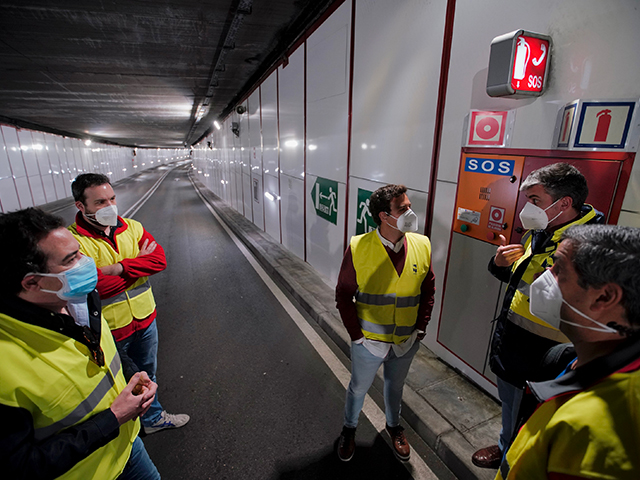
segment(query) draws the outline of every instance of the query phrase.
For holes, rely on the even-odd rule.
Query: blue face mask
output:
[[[97,284],[98,276],[95,263],[92,258],[82,255],[76,264],[71,268],[63,272],[57,273],[33,273],[28,275],[35,275],[58,278],[63,286],[57,291],[41,289],[41,291],[49,293],[55,293],[60,299],[72,302],[81,302],[86,300],[86,296],[94,290]]]

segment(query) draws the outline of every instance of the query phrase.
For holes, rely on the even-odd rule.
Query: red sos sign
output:
[[[489,96],[496,97],[508,96],[514,98],[523,98],[542,95],[546,87],[547,74],[550,63],[552,44],[551,37],[541,34],[522,30],[519,30],[493,38],[491,45],[486,91]]]
[[[546,75],[545,75],[548,62],[550,45],[548,40],[524,35],[520,35],[516,38],[511,83],[512,88],[516,91],[541,92]]]

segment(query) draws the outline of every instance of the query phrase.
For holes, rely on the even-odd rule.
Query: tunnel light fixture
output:
[[[265,198],[273,202],[278,201],[279,201],[281,197],[280,196],[270,192],[266,191],[264,194]]]
[[[298,146],[298,141],[296,140],[288,140],[284,142],[285,147],[287,147],[294,148]]]
[[[313,144],[311,144],[308,146],[308,150],[310,151],[314,151],[317,150],[318,146]]]
[[[85,140],[84,144],[87,146],[90,146],[92,142],[90,139],[86,139],[88,140]]]
[[[218,130],[222,129],[220,124],[216,119],[213,123],[215,128]]]

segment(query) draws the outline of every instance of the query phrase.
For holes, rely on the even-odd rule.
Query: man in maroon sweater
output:
[[[410,448],[399,422],[403,386],[412,361],[424,336],[433,307],[435,288],[434,276],[431,267],[431,249],[428,237],[414,233],[417,229],[417,216],[413,213],[404,185],[388,185],[377,190],[371,195],[369,209],[379,229],[352,238],[343,260],[336,289],[336,304],[351,340],[352,377],[346,394],[344,426],[338,442],[338,456],[343,461],[350,461],[355,451],[355,432],[365,396],[380,366],[384,364],[384,393],[387,430],[391,436],[395,455],[404,462],[410,458]]]

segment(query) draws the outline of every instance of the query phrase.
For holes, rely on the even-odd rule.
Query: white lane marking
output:
[[[247,248],[205,199],[189,176],[196,192],[207,208],[218,221],[238,248],[266,285],[334,374],[346,390],[350,380],[350,373],[347,369],[309,324],[302,315],[270,277]],[[408,462],[402,462],[415,480],[438,480],[436,476],[419,455],[415,451]],[[386,426],[386,417],[384,413],[367,393],[363,407],[363,412],[378,432],[382,433]],[[393,448],[387,435],[381,435],[392,449]]]
[[[128,210],[121,214],[122,217],[128,218],[132,218],[137,212],[149,199],[153,194],[159,187],[162,182],[168,175],[173,169],[172,170],[165,172],[155,183],[135,204],[131,206]]]

